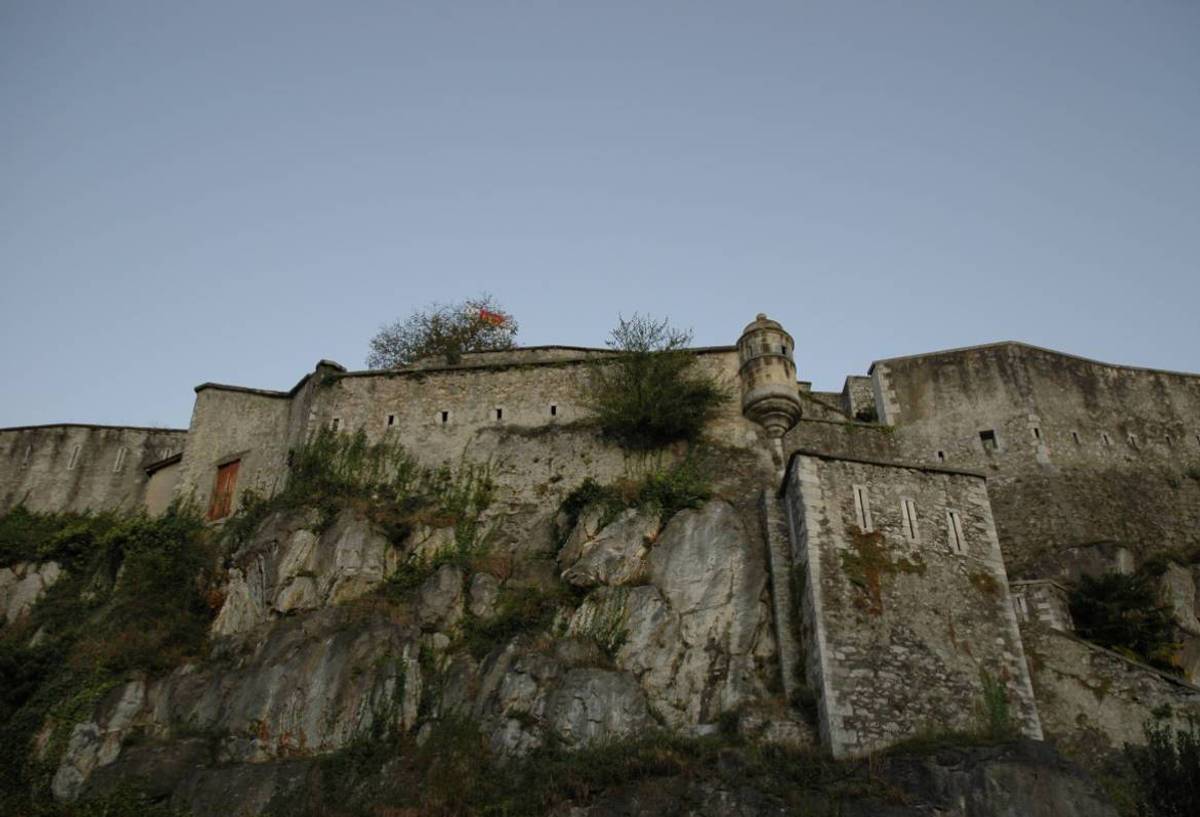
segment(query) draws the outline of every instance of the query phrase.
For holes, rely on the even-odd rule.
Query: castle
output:
[[[779,323],[759,314],[732,346],[693,349],[697,364],[740,392],[707,431],[720,444],[760,453],[774,477],[761,487],[761,545],[766,550],[780,684],[789,695],[812,690],[821,741],[837,758],[874,751],[933,728],[969,728],[978,702],[1000,689],[1022,734],[1084,743],[1098,735],[1111,744],[1141,740],[1142,725],[1155,711],[1178,719],[1200,707],[1200,626],[1195,617],[1195,578],[1173,565],[1163,583],[1181,627],[1180,676],[1168,675],[1075,637],[1063,586],[1083,573],[1132,570],[1149,556],[1200,546],[1200,376],[1106,364],[1013,341],[875,361],[864,375],[849,375],[841,392],[818,392],[797,378],[795,341]],[[287,392],[203,383],[187,430],[66,424],[0,429],[0,513],[22,504],[32,510],[166,509],[174,497],[196,503],[215,524],[234,513],[247,492],[269,496],[287,481],[290,453],[319,428],[364,432],[371,441],[391,435],[426,464],[503,455],[511,460],[500,480],[515,502],[545,500],[545,487],[620,474],[622,459],[579,430],[587,416],[578,396],[589,366],[613,354],[606,349],[548,346],[466,354],[454,363],[432,358],[402,369],[352,372],[324,360]],[[554,446],[556,432],[573,443]]]

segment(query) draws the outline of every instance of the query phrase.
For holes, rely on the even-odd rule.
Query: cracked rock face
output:
[[[421,587],[418,593],[417,612],[420,623],[427,629],[452,627],[463,617],[463,591],[464,575],[461,568],[451,565],[442,565]]]
[[[378,728],[383,733],[415,725],[422,684],[418,634],[381,616],[363,616],[345,608],[331,608],[305,617],[280,620],[245,652],[223,663],[198,668],[189,664],[154,682],[135,681],[117,688],[96,709],[91,720],[75,726],[54,778],[54,795],[67,801],[79,795],[92,772],[117,760],[124,739],[136,730],[151,738],[168,739],[197,732],[212,736],[221,763],[257,763],[278,758],[335,750]]]
[[[658,515],[628,512],[601,529],[598,516],[582,520],[571,551],[556,562],[543,558],[517,559],[507,573],[444,563],[402,600],[353,601],[383,583],[403,556],[366,519],[347,509],[321,534],[312,513],[276,514],[233,557],[225,600],[214,625],[216,660],[180,668],[163,678],[134,681],[110,692],[88,720],[74,728],[54,779],[55,796],[69,801],[144,770],[160,767],[163,784],[194,804],[218,796],[218,780],[259,781],[248,767],[282,769],[295,759],[342,749],[362,735],[414,730],[456,713],[474,720],[495,752],[519,756],[555,741],[572,748],[638,734],[661,724],[690,733],[711,728],[720,714],[764,693],[754,667],[772,648],[765,601],[765,565],[735,508],[725,501],[711,501],[702,508],[678,513],[661,532]],[[476,655],[463,647],[464,628],[497,619],[504,594],[559,593],[564,571],[591,590],[582,602],[563,597],[556,622],[513,634]]]
[[[698,510],[682,510],[670,521],[648,556],[649,584],[631,588],[626,605],[627,638],[616,655],[618,666],[634,673],[646,690],[651,703],[673,727],[714,722],[721,712],[737,708],[743,701],[766,695],[756,672],[756,660],[772,649],[765,592],[767,575],[762,555],[753,549],[739,516],[728,503],[714,499]]]
[[[584,513],[559,555],[563,579],[577,587],[588,588],[600,585],[619,585],[632,583],[642,577],[644,570],[644,560],[659,531],[659,513],[643,511],[635,508],[627,509],[605,527],[599,528],[600,510],[593,508]]]
[[[644,692],[634,679],[626,673],[597,669],[575,669],[568,672],[561,683],[550,695],[546,704],[546,717],[551,729],[569,747],[581,747],[600,740],[632,736],[645,729],[650,723]]]
[[[10,624],[27,615],[35,603],[43,596],[45,592],[63,576],[64,572],[57,562],[50,561],[38,564],[21,562],[9,567],[0,568],[0,612],[6,624]]]
[[[357,598],[377,587],[395,570],[400,556],[391,543],[364,518],[352,510],[343,510],[333,525],[319,534],[314,531],[319,521],[314,511],[276,514],[266,520],[249,543],[234,555],[224,604],[212,626],[213,635],[226,636],[241,633],[275,617],[311,610]]]

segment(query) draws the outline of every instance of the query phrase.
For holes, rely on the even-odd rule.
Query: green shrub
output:
[[[112,811],[140,795],[127,793],[86,804],[47,811],[41,806],[53,767],[76,722],[90,716],[96,700],[135,671],[153,673],[167,670],[184,660],[204,656],[214,608],[209,596],[215,559],[208,532],[199,517],[177,511],[152,519],[144,515],[44,516],[19,512],[16,520],[0,517],[0,530],[36,531],[48,539],[33,544],[44,552],[52,551],[68,565],[66,573],[31,610],[29,622],[6,628],[0,636],[0,813],[78,814],[161,813],[152,810]],[[43,763],[28,758],[28,743],[50,714],[58,724],[50,741],[49,759]],[[37,646],[28,645],[33,632],[41,632]]]
[[[1006,687],[1003,681],[984,671],[981,675],[983,694],[980,717],[981,725],[980,732],[982,737],[994,741],[1001,741],[1014,738],[1017,734],[1017,729],[1011,714]]]
[[[81,555],[86,555],[98,539],[119,520],[116,514],[41,513],[30,511],[23,506],[18,506],[0,517],[0,566],[23,561],[39,561],[54,560],[66,563]]]
[[[1133,770],[1139,797],[1139,814],[1149,817],[1188,817],[1195,814],[1200,798],[1200,723],[1190,718],[1187,725],[1174,730],[1165,722],[1151,722],[1146,725],[1147,745],[1141,746],[1125,745],[1124,755]]]
[[[267,499],[245,494],[240,510],[224,525],[225,536],[236,546],[246,541],[272,512],[308,507],[320,510],[322,527],[331,524],[343,507],[356,504],[396,542],[404,538],[418,522],[455,527],[461,550],[477,545],[480,535],[477,523],[479,514],[491,504],[494,492],[491,463],[462,462],[456,469],[446,465],[432,469],[421,466],[399,443],[389,437],[370,444],[363,429],[353,433],[339,433],[323,427],[304,445],[292,451],[288,482],[282,491]]]
[[[1070,593],[1070,609],[1078,633],[1081,637],[1103,646],[1132,656],[1166,671],[1179,672],[1172,659],[1179,645],[1174,641],[1174,624],[1169,610],[1158,602],[1152,575],[1144,570],[1133,574],[1108,573],[1095,577],[1083,576]]]
[[[349,815],[452,815],[456,817],[501,817],[566,813],[565,804],[585,805],[613,789],[636,793],[639,782],[676,779],[712,780],[719,788],[753,786],[782,801],[788,814],[840,813],[837,803],[848,796],[882,796],[887,788],[873,776],[868,761],[836,762],[818,754],[776,745],[743,744],[734,733],[706,738],[687,738],[652,730],[633,738],[598,742],[581,749],[568,750],[552,739],[523,757],[503,759],[492,752],[476,721],[451,715],[434,723],[419,747],[411,736],[398,736],[373,744],[352,747],[319,759],[321,784],[296,794],[302,801],[276,813],[315,817],[334,813]],[[363,786],[363,781],[373,776],[384,781],[382,787]]]
[[[712,496],[708,475],[690,458],[672,467],[650,471],[639,478],[624,478],[608,485],[603,485],[589,477],[565,497],[560,507],[564,515],[564,526],[560,531],[560,544],[564,543],[585,510],[594,507],[602,509],[601,524],[606,524],[616,518],[622,510],[634,507],[658,512],[663,524],[682,509],[699,507]]]
[[[463,643],[475,658],[482,659],[493,649],[506,643],[519,633],[540,631],[549,628],[558,609],[565,600],[563,593],[556,591],[548,591],[535,587],[519,587],[510,589],[505,587],[497,603],[495,615],[485,620],[470,616],[463,623]]]
[[[602,431],[623,446],[634,450],[648,450],[681,440],[696,441],[728,395],[713,377],[700,370],[694,353],[687,349],[691,339],[691,333],[671,328],[666,320],[658,321],[636,314],[629,319],[620,318],[607,344],[616,354],[614,358],[599,360],[592,366],[584,388],[583,402],[593,413]]]

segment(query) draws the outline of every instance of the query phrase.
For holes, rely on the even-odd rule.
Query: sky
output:
[[[730,345],[758,311],[780,320],[795,337],[798,376],[830,391],[877,359],[1000,340],[1020,340],[1110,362],[1200,372],[1200,5],[1192,0],[941,2],[404,2],[0,0],[0,426],[61,422],[188,426],[196,384],[210,381],[287,390],[322,357],[360,370],[378,327],[428,305],[489,292],[519,320],[521,344],[602,345],[619,314],[648,313],[692,329],[696,345]]]

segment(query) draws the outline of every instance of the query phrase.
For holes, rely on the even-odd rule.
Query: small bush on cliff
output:
[[[1148,663],[1164,671],[1179,672],[1171,659],[1178,647],[1174,639],[1174,624],[1169,610],[1158,602],[1152,576],[1143,571],[1132,574],[1107,573],[1096,577],[1083,576],[1073,590],[1070,597],[1071,612],[1077,631],[1081,637]]]
[[[700,507],[712,494],[708,476],[694,460],[689,459],[671,467],[651,471],[639,478],[625,478],[605,486],[589,477],[564,498],[561,507],[565,517],[564,526],[559,532],[560,542],[564,544],[582,514],[589,506],[602,508],[602,525],[614,519],[623,509],[634,507],[657,511],[664,523],[680,510]]]
[[[1192,718],[1184,727],[1175,730],[1166,722],[1152,722],[1146,725],[1147,745],[1138,747],[1127,744],[1124,749],[1124,756],[1134,771],[1138,796],[1138,813],[1147,817],[1188,817],[1195,814],[1200,800],[1200,722]]]
[[[455,527],[461,550],[468,550],[478,537],[477,518],[491,503],[494,491],[490,464],[465,462],[456,467],[427,468],[419,464],[400,443],[389,437],[371,444],[363,430],[352,433],[340,433],[324,427],[305,444],[291,452],[289,478],[284,490],[266,500],[250,496],[236,515],[225,524],[225,536],[237,545],[245,541],[271,512],[306,507],[320,509],[324,525],[331,524],[341,508],[356,503],[395,540],[402,539],[416,522]]]
[[[583,401],[594,414],[602,431],[626,448],[648,450],[678,441],[696,441],[728,395],[714,378],[699,367],[694,353],[687,348],[693,338],[690,332],[671,327],[667,321],[636,314],[630,319],[621,318],[606,345],[616,353],[615,358],[599,360],[593,365],[586,382]]]
[[[64,564],[92,550],[96,540],[118,522],[116,514],[41,513],[31,511],[22,506],[18,506],[0,517],[0,565],[9,565],[17,562],[54,560]]]

